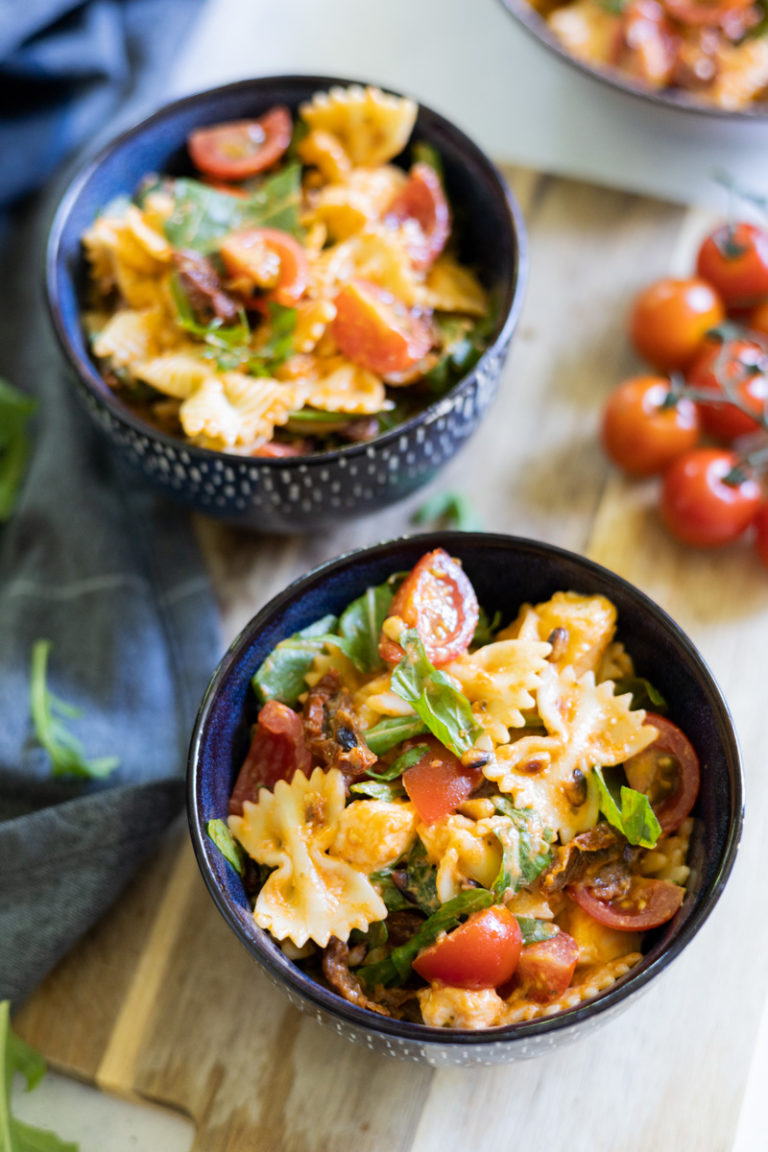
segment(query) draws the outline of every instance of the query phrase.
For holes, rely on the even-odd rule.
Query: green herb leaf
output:
[[[516,916],[521,931],[523,944],[526,945],[543,941],[551,938],[558,933],[557,927],[551,922],[531,917]]]
[[[422,911],[428,915],[437,911],[440,905],[436,884],[437,872],[436,866],[428,860],[426,849],[421,839],[417,837],[406,862],[407,884],[406,892],[413,902]]]
[[[622,784],[620,792],[620,807],[604,778],[602,768],[596,766],[593,771],[598,784],[600,806],[609,824],[622,833],[631,844],[649,848],[654,848],[661,833],[661,827],[646,795]]]
[[[388,911],[395,911],[407,909],[413,909],[414,905],[405,895],[392,879],[393,865],[370,874],[369,879],[379,890]]]
[[[405,751],[392,762],[389,766],[378,772],[369,769],[368,774],[373,780],[388,781],[397,779],[409,768],[414,766],[429,750],[429,746],[425,744],[420,744]]]
[[[395,747],[403,741],[425,734],[428,730],[424,722],[417,716],[384,718],[364,733],[366,744],[375,755],[380,756]]]
[[[441,743],[459,757],[472,748],[482,729],[475,719],[468,699],[454,687],[448,676],[435,668],[427,657],[421,640],[416,629],[407,629],[401,634],[399,642],[404,651],[404,657],[394,669],[391,679],[392,690],[411,705],[427,727]]]
[[[27,1092],[33,1090],[44,1077],[47,1068],[42,1055],[14,1033],[10,1023],[10,1004],[7,999],[0,1003],[0,1149],[4,1152],[80,1152],[77,1143],[63,1141],[53,1132],[33,1127],[15,1118],[11,1111],[11,1092],[14,1076],[18,1073],[25,1079]]]
[[[367,588],[363,595],[351,603],[340,616],[338,631],[344,642],[343,650],[361,672],[373,672],[384,666],[384,662],[379,655],[378,648],[382,625],[389,612],[393,597],[393,590],[388,582],[381,585]]]
[[[293,353],[293,335],[297,314],[296,309],[283,307],[275,302],[269,301],[270,337],[256,350],[252,347],[250,326],[244,309],[240,311],[238,325],[224,326],[218,317],[205,324],[197,320],[177,274],[172,274],[169,283],[171,296],[176,310],[176,320],[180,327],[204,343],[203,357],[215,360],[218,367],[224,371],[243,370],[254,375],[270,375]]]
[[[433,521],[437,527],[456,529],[462,531],[475,531],[483,529],[482,523],[473,510],[467,498],[460,493],[452,492],[446,492],[438,494],[414,511],[411,518],[413,523],[420,524]]]
[[[481,647],[493,642],[501,624],[502,616],[500,611],[496,611],[491,620],[485,610],[482,606],[479,609],[479,616],[472,642],[472,648]]]
[[[293,705],[307,688],[305,675],[312,665],[317,654],[325,649],[327,635],[334,631],[338,622],[336,616],[328,615],[301,630],[277,645],[252,676],[252,686],[262,703],[272,698],[288,705]]]
[[[81,715],[81,710],[59,699],[50,692],[46,684],[47,664],[51,643],[47,640],[39,640],[33,645],[32,652],[30,684],[30,701],[31,713],[37,739],[51,757],[53,776],[67,775],[88,778],[102,778],[110,774],[121,762],[116,756],[86,760],[81,742],[65,728],[61,720],[62,716],[76,718]]]
[[[399,783],[387,782],[376,780],[363,780],[350,785],[350,792],[389,802],[402,799],[406,796],[404,790]]]
[[[173,209],[164,226],[167,239],[174,248],[195,250],[207,254],[216,250],[221,239],[227,234],[247,228],[269,227],[288,232],[295,236],[301,236],[299,213],[301,192],[300,165],[293,164],[265,180],[245,198],[219,191],[191,178],[177,178],[169,188],[174,202]]]
[[[614,694],[618,696],[631,692],[633,698],[630,706],[630,710],[644,709],[662,713],[667,711],[667,703],[659,691],[646,679],[638,677],[627,677],[614,680]]]
[[[8,381],[0,378],[0,523],[10,518],[16,506],[30,451],[30,444],[27,427],[30,418],[37,407],[36,401],[11,385]]]
[[[205,825],[205,832],[228,862],[240,876],[244,876],[246,854],[239,842],[235,838],[227,824],[222,819],[211,819]]]
[[[552,831],[544,827],[536,817],[532,809],[518,809],[507,796],[494,796],[493,803],[496,811],[509,819],[509,827],[498,826],[494,830],[502,846],[502,865],[492,888],[500,900],[508,889],[515,892],[524,886],[530,886],[551,863],[552,859],[550,844],[553,838]]]
[[[431,144],[425,141],[417,141],[413,143],[411,150],[411,158],[412,164],[421,163],[426,164],[436,172],[442,184],[444,184],[444,171],[441,156],[437,149]]]

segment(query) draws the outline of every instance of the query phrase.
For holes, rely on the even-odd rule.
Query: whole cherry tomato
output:
[[[689,740],[677,725],[662,716],[648,712],[645,721],[657,729],[658,735],[653,744],[625,761],[624,768],[630,787],[647,795],[664,832],[675,831],[689,814],[697,797],[700,783],[700,770],[698,757]]]
[[[293,236],[282,230],[270,228],[251,228],[228,234],[220,244],[220,256],[231,278],[245,281],[247,286],[266,289],[268,297],[289,308],[298,302],[306,289],[309,275],[309,264],[305,250]]]
[[[764,566],[768,568],[768,501],[760,506],[753,521],[756,533],[755,538],[755,548],[758,556]]]
[[[697,261],[697,274],[708,282],[716,289],[728,309],[741,309],[753,306],[768,296],[768,232],[748,222],[723,223],[705,239],[699,250]]]
[[[704,547],[715,547],[732,541],[742,534],[750,524],[761,502],[761,488],[734,452],[725,449],[699,448],[680,456],[670,467],[664,476],[661,499],[661,516],[668,530],[683,543]]]
[[[461,565],[442,549],[437,549],[422,557],[406,578],[394,596],[389,615],[402,619],[409,628],[416,628],[429,660],[436,666],[445,664],[464,654],[472,641],[479,617],[479,608],[475,592]],[[403,657],[403,649],[383,634],[379,644],[380,656],[389,663],[396,663]]]
[[[199,171],[218,180],[239,181],[250,177],[272,166],[288,148],[292,134],[292,120],[289,108],[277,105],[258,119],[231,121],[195,130],[188,136],[187,145],[193,164]]]
[[[428,163],[418,162],[411,168],[408,181],[388,209],[386,219],[398,223],[408,220],[415,222],[419,229],[406,242],[413,264],[421,270],[430,267],[445,246],[450,232],[451,218],[448,204],[439,175]]]
[[[465,768],[459,759],[434,737],[428,736],[414,740],[414,745],[426,744],[428,749],[419,761],[403,773],[402,781],[409,798],[415,806],[422,821],[428,825],[456,811],[483,779],[482,768]]]
[[[471,915],[466,922],[423,950],[413,961],[413,969],[427,981],[438,981],[456,987],[475,989],[498,987],[511,977],[517,965],[522,946],[522,934],[516,918],[506,907],[493,906]]]
[[[701,278],[676,279],[667,277],[652,283],[636,297],[631,310],[629,324],[631,340],[637,352],[660,371],[672,371],[687,368],[698,352],[706,333],[721,324],[726,314],[723,303],[713,287]]]
[[[673,917],[681,905],[685,892],[682,887],[666,881],[634,876],[628,892],[623,896],[608,900],[600,900],[599,889],[590,887],[585,883],[570,885],[567,891],[580,907],[597,921],[609,927],[626,931],[640,931],[661,925]]]
[[[358,279],[342,288],[335,298],[336,316],[331,326],[334,337],[342,353],[357,364],[377,375],[385,377],[406,373],[424,357],[432,346],[432,334],[426,321],[382,288],[366,281]]]
[[[709,341],[688,372],[687,381],[693,387],[711,392],[714,397],[727,396],[730,391],[737,399],[757,416],[768,411],[768,352],[759,344],[747,338]],[[738,437],[756,431],[761,424],[730,403],[700,403],[700,417],[703,428],[714,436],[730,442]]]
[[[605,450],[612,460],[630,474],[644,476],[660,473],[681,453],[694,447],[698,441],[700,424],[698,409],[689,398],[675,395],[667,378],[656,376],[640,376],[625,381],[610,396],[603,413],[602,439]]]

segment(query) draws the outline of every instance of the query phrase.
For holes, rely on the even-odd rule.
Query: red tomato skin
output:
[[[408,182],[389,207],[385,219],[397,223],[410,219],[418,223],[420,235],[407,244],[415,268],[423,271],[430,267],[444,248],[450,234],[451,218],[449,206],[438,174],[429,164],[419,162],[411,168]]]
[[[624,931],[642,931],[664,924],[675,915],[682,903],[685,893],[683,888],[670,882],[634,876],[628,896],[611,901],[600,900],[595,890],[583,883],[568,886],[567,892],[583,910],[599,922],[609,927]]]
[[[698,756],[687,737],[680,728],[667,718],[651,712],[646,712],[646,722],[656,728],[659,734],[655,742],[642,752],[628,759],[623,766],[630,786],[640,791],[646,791],[641,785],[640,773],[651,757],[658,755],[670,755],[678,762],[678,786],[659,803],[652,805],[664,833],[672,832],[679,827],[691,811],[698,795],[700,783],[700,766]]]
[[[229,181],[244,180],[269,168],[281,158],[290,143],[292,132],[292,118],[288,107],[278,105],[257,119],[232,121],[206,127],[193,131],[188,138],[187,145],[192,162],[199,171],[218,180]]]
[[[440,548],[422,557],[406,578],[393,599],[390,616],[401,618],[409,628],[416,628],[430,662],[438,668],[464,654],[472,641],[479,618],[479,607],[473,587],[460,564]],[[397,663],[404,655],[400,645],[382,635],[379,646],[380,655],[387,663]]]
[[[768,336],[768,298],[751,309],[747,317],[747,327],[750,331],[764,336]]]
[[[470,915],[466,922],[422,951],[413,962],[413,968],[425,980],[468,989],[495,988],[509,980],[516,968],[522,947],[521,931],[514,915],[503,906],[493,906]]]
[[[739,462],[736,454],[725,449],[699,448],[679,457],[666,472],[663,480],[661,499],[661,518],[670,533],[683,543],[696,547],[717,547],[737,539],[750,524],[761,501],[760,486],[749,476],[738,484],[725,484],[724,479]]]
[[[579,956],[579,945],[568,933],[561,931],[548,939],[523,946],[518,964],[512,979],[512,988],[520,988],[526,997],[538,1003],[545,1003],[561,995],[570,985]]]
[[[625,73],[658,87],[668,84],[671,79],[677,55],[679,40],[666,17],[664,9],[656,0],[631,0],[623,10],[621,24],[616,37],[611,62]]]
[[[359,278],[342,288],[335,298],[336,316],[331,325],[331,330],[341,352],[355,363],[371,372],[384,378],[397,376],[409,372],[429,351],[433,342],[432,333],[426,321],[397,300],[388,292],[376,285]]]
[[[725,307],[711,284],[700,278],[677,279],[668,277],[656,281],[640,292],[633,303],[629,320],[630,339],[638,354],[661,371],[685,370],[696,356],[707,332],[722,323],[725,317]]]
[[[257,271],[258,253],[266,248],[279,258],[279,274],[277,284],[266,293],[266,297],[286,307],[294,306],[306,291],[309,275],[309,262],[305,251],[299,242],[290,234],[278,229],[266,228],[254,228],[233,233],[224,238],[220,246],[220,256],[231,277],[252,275],[254,283],[258,287]],[[249,253],[254,253],[254,266],[249,263]]]
[[[728,309],[739,309],[752,307],[768,295],[768,232],[748,222],[739,222],[734,224],[724,223],[707,236],[700,247],[697,258],[697,275],[708,281],[718,292]]]
[[[708,342],[687,373],[687,381],[690,386],[712,392],[713,396],[723,396],[725,383],[733,389],[741,402],[758,415],[763,414],[768,398],[768,352],[758,344],[746,338],[721,342]],[[749,434],[761,427],[760,423],[732,405],[699,403],[701,426],[712,435],[729,442],[743,435]]]
[[[763,565],[768,569],[768,502],[761,505],[753,521],[755,529],[755,547],[758,557]]]
[[[700,428],[699,414],[696,405],[686,397],[680,396],[672,407],[663,406],[670,394],[670,381],[664,376],[639,376],[625,381],[610,396],[604,410],[601,433],[604,450],[616,464],[631,475],[648,476],[662,472],[678,455],[694,447],[698,441]]]
[[[244,801],[257,802],[260,789],[263,785],[272,789],[279,779],[290,781],[296,771],[301,771],[307,776],[311,768],[311,756],[304,743],[303,718],[286,705],[275,700],[269,700],[262,708],[257,719],[248,753],[237,777],[229,802],[229,813],[235,815],[242,815]]]
[[[465,769],[459,759],[433,736],[414,739],[413,746],[424,743],[429,745],[429,750],[418,762],[403,773],[402,781],[409,798],[413,803],[422,821],[428,825],[456,811],[483,779],[482,769],[477,768]]]

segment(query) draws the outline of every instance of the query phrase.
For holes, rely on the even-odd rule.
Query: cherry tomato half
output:
[[[723,223],[705,239],[700,248],[697,259],[697,274],[708,282],[716,289],[728,309],[740,309],[753,306],[768,296],[768,232],[750,223],[740,222],[733,224]]]
[[[439,175],[429,164],[419,162],[411,168],[408,181],[388,209],[386,218],[395,222],[413,220],[418,226],[418,232],[408,240],[407,245],[413,264],[422,271],[432,265],[445,246],[450,232],[451,220],[449,207]]]
[[[748,330],[764,336],[768,336],[768,299],[756,305],[749,313],[746,322]]]
[[[438,668],[465,653],[471,643],[479,618],[479,608],[475,592],[461,565],[441,548],[422,556],[393,597],[390,616],[401,618],[409,628],[416,628],[429,660]],[[396,663],[403,657],[403,649],[383,634],[379,646],[380,656],[389,663]]]
[[[689,740],[677,725],[662,716],[648,712],[645,721],[656,728],[659,734],[653,744],[625,761],[624,768],[630,787],[647,795],[664,833],[674,831],[690,813],[697,797],[700,783],[700,769],[698,757]]]
[[[276,700],[269,700],[259,712],[248,753],[239,773],[230,797],[229,810],[231,814],[242,815],[244,801],[257,802],[260,788],[264,786],[272,788],[279,779],[290,781],[297,770],[308,776],[311,766],[311,756],[304,743],[304,729],[302,717],[286,705]]]
[[[384,289],[366,281],[358,279],[345,286],[335,297],[336,316],[331,326],[334,338],[343,354],[362,367],[382,377],[395,376],[408,372],[429,352],[433,342],[431,330],[427,322]]]
[[[291,307],[299,300],[306,290],[309,275],[309,264],[305,250],[295,238],[285,231],[269,228],[252,228],[229,234],[222,240],[219,251],[228,274],[234,279],[241,279],[256,288],[267,289],[267,296],[283,306]]]
[[[761,501],[760,487],[754,478],[744,472],[735,453],[724,449],[699,448],[680,456],[670,467],[664,476],[661,498],[661,516],[668,530],[681,542],[695,546],[714,547],[730,542],[742,534],[751,522]]]
[[[673,397],[668,379],[657,376],[641,376],[624,381],[610,396],[603,413],[602,439],[605,450],[612,460],[630,474],[644,476],[660,473],[679,455],[695,446],[699,437],[699,414],[696,405],[684,396]]]
[[[255,175],[274,165],[287,149],[292,136],[292,120],[289,108],[277,105],[258,119],[231,121],[195,130],[188,136],[187,145],[192,162],[199,171],[216,179],[227,181],[240,181]]]
[[[686,369],[697,354],[707,331],[719,325],[725,317],[725,310],[722,302],[712,286],[701,278],[676,279],[664,278],[651,284],[637,296],[631,310],[629,323],[630,337],[637,352],[658,369],[665,371]]]
[[[662,6],[654,0],[631,0],[623,9],[620,29],[615,41],[610,61],[623,72],[658,87],[669,83],[676,61],[679,45],[679,40],[668,20]]]
[[[756,533],[755,538],[755,548],[758,556],[763,565],[768,569],[768,501],[760,506],[753,521]]]
[[[414,744],[428,744],[429,749],[419,761],[403,773],[402,782],[422,821],[428,825],[456,811],[459,805],[464,802],[483,779],[482,768],[464,768],[458,758],[441,744],[435,737],[428,737],[415,739]]]
[[[456,987],[474,989],[498,987],[511,977],[518,962],[522,945],[521,931],[515,916],[504,907],[494,906],[470,915],[466,922],[422,951],[413,962],[414,970],[427,981],[438,981]]]
[[[709,341],[690,369],[686,379],[692,387],[712,392],[713,397],[724,396],[730,391],[750,410],[759,416],[768,409],[768,352],[759,344],[747,338],[721,341]],[[700,417],[703,428],[711,434],[729,442],[741,436],[755,431],[762,425],[734,405],[726,403],[700,403]]]
[[[570,985],[579,955],[579,947],[575,939],[566,932],[561,931],[548,939],[523,946],[517,967],[513,976],[513,986],[521,988],[527,998],[540,1003],[544,1003],[562,994]]]
[[[601,900],[596,890],[582,882],[568,887],[567,891],[579,906],[597,921],[609,927],[626,931],[640,931],[655,927],[670,920],[678,910],[685,894],[683,888],[670,882],[635,876],[626,895],[612,900]]]

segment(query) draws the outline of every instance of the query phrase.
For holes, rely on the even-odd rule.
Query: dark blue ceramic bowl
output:
[[[355,82],[311,75],[253,79],[200,93],[171,104],[117,138],[86,166],[65,193],[53,223],[47,251],[46,287],[49,310],[59,342],[74,372],[78,392],[94,420],[120,453],[166,494],[206,513],[249,528],[276,532],[313,531],[388,506],[430,481],[474,431],[494,396],[521,307],[526,264],[525,231],[520,211],[496,168],[471,140],[440,115],[420,105],[413,138],[433,143],[443,159],[447,189],[457,217],[461,257],[499,297],[498,319],[490,344],[478,363],[452,390],[406,423],[370,441],[291,460],[255,458],[202,449],[160,432],[144,421],[108,387],[91,355],[81,320],[87,274],[79,238],[102,207],[119,194],[132,194],[148,172],[180,174],[191,171],[184,141],[191,130],[201,125],[256,116],[279,102],[295,109],[319,90]]]
[[[213,900],[239,939],[296,1006],[312,1013],[344,1035],[391,1054],[437,1065],[470,1065],[499,1063],[539,1055],[609,1019],[651,982],[692,939],[716,904],[731,870],[741,834],[743,785],[739,750],[728,708],[714,679],[695,647],[669,616],[639,590],[605,568],[556,547],[519,538],[479,533],[432,533],[388,542],[343,556],[316,569],[278,595],[246,626],[218,667],[202,703],[191,743],[188,768],[188,816],[197,860]],[[690,856],[691,874],[685,902],[674,920],[649,934],[644,960],[597,999],[554,1016],[486,1031],[445,1030],[381,1017],[355,1006],[314,981],[288,960],[274,941],[255,925],[242,883],[204,832],[207,820],[226,817],[231,787],[248,748],[248,733],[259,709],[249,682],[254,671],[278,642],[327,613],[337,614],[368,586],[380,583],[391,573],[410,569],[422,554],[440,545],[461,560],[485,609],[509,622],[524,601],[538,602],[563,589],[607,595],[618,608],[619,635],[633,656],[638,674],[651,679],[669,703],[670,717],[686,731],[701,759],[702,783],[694,814],[697,818]]]

